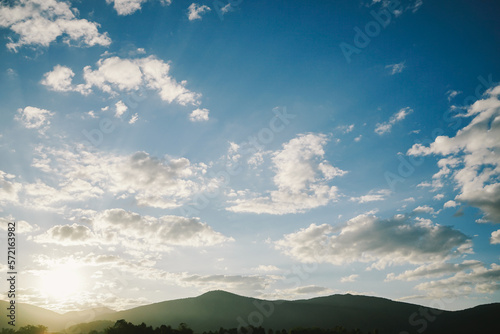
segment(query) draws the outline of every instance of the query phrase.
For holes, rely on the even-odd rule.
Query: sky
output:
[[[0,13],[0,238],[6,246],[8,222],[17,221],[17,301],[63,312],[106,306],[116,311],[161,301],[195,296],[217,289],[263,299],[301,299],[334,294],[362,294],[453,310],[500,301],[500,30],[498,1],[443,0],[217,1],[147,0],[22,0],[1,2]],[[6,249],[0,260],[1,272],[8,272]],[[7,300],[7,282],[3,280],[1,298]]]

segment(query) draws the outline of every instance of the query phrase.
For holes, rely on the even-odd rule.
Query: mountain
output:
[[[461,311],[444,311],[407,303],[393,301],[383,298],[346,294],[291,301],[269,301],[241,296],[223,291],[212,291],[196,297],[161,302],[118,312],[108,310],[90,311],[88,319],[94,324],[80,325],[72,328],[71,333],[85,332],[97,326],[101,329],[117,320],[122,319],[135,324],[145,323],[154,327],[164,324],[176,327],[181,323],[185,323],[197,333],[210,330],[215,331],[222,327],[227,329],[251,325],[277,330],[299,327],[314,327],[331,328],[339,325],[349,329],[360,328],[365,334],[377,328],[380,334],[421,333],[429,334],[494,333],[500,332],[500,326],[497,320],[500,309],[500,303],[484,305]],[[33,312],[52,316],[44,319],[53,321],[51,326],[48,322],[29,321],[33,324],[43,324],[54,330],[69,328],[68,321],[76,321],[75,317],[85,315],[86,311],[61,315],[31,306]],[[43,320],[43,316],[36,318]]]

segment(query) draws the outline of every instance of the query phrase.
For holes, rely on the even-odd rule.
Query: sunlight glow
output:
[[[83,283],[81,276],[77,267],[73,266],[61,266],[47,271],[41,278],[40,284],[42,292],[50,297],[58,299],[65,299],[79,293],[81,290]]]

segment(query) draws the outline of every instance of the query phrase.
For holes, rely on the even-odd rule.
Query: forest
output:
[[[378,334],[377,329],[371,332],[363,333],[360,329],[349,330],[341,326],[337,326],[329,329],[316,328],[304,328],[300,327],[294,328],[288,330],[284,329],[279,330],[267,329],[260,327],[248,326],[250,327],[234,328],[227,329],[221,328],[216,331],[206,331],[201,334]],[[143,323],[139,325],[135,325],[122,319],[117,321],[114,325],[107,328],[100,332],[95,330],[90,331],[86,333],[73,331],[69,333],[56,333],[59,334],[194,334],[194,332],[187,324],[181,323],[176,329],[168,325],[164,325],[154,328]],[[21,327],[17,330],[4,328],[0,332],[0,334],[48,334],[47,327],[40,325],[36,326],[30,325]]]

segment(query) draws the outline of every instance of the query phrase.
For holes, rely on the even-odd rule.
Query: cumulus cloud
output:
[[[424,206],[419,206],[414,209],[413,212],[418,213],[436,214],[440,212],[438,211],[436,212],[433,208],[427,205],[422,205]]]
[[[365,195],[358,197],[351,197],[350,200],[353,201],[357,202],[361,204],[362,203],[386,200],[387,196],[391,194],[391,191],[387,189],[383,189],[379,190],[373,190],[369,192]]]
[[[90,219],[91,228],[87,226],[74,223],[73,225],[58,225],[51,228],[46,232],[36,237],[35,241],[42,243],[52,243],[64,245],[92,245],[96,244],[109,245],[121,245],[126,248],[157,251],[169,251],[172,246],[184,246],[197,247],[212,246],[232,241],[234,239],[226,237],[220,233],[215,231],[205,223],[201,222],[196,218],[188,218],[176,216],[163,216],[158,218],[150,216],[145,216],[122,209],[112,209],[94,214]]]
[[[412,113],[413,111],[410,107],[406,107],[401,109],[390,118],[389,121],[382,123],[377,123],[375,130],[376,134],[382,135],[386,133],[391,131],[393,125],[405,119],[408,115]]]
[[[25,185],[27,200],[33,205],[48,207],[70,201],[83,201],[93,198],[98,198],[105,194],[109,194],[117,198],[134,198],[137,205],[154,207],[166,209],[178,207],[192,196],[206,189],[209,180],[204,176],[207,168],[205,164],[192,164],[187,158],[176,158],[166,157],[162,159],[150,156],[147,152],[137,152],[131,155],[119,155],[101,152],[88,151],[84,149],[74,151],[66,147],[60,149],[40,146],[36,150],[33,166],[46,172],[58,179],[57,185],[51,186],[39,180]]]
[[[161,99],[170,103],[174,102],[183,105],[200,105],[199,99],[201,94],[190,91],[185,87],[186,81],[177,82],[174,78],[170,76],[170,64],[162,61],[153,56],[130,59],[117,57],[101,58],[97,63],[97,68],[93,70],[91,66],[86,66],[83,70],[83,76],[85,83],[74,85],[72,79],[74,74],[71,69],[57,65],[52,71],[45,74],[42,83],[52,90],[67,91],[74,91],[83,94],[89,94],[95,88],[114,96],[118,95],[121,92],[138,92],[144,89],[149,89],[157,91]]]
[[[209,119],[209,110],[205,108],[202,109],[198,108],[194,110],[193,110],[189,116],[190,121],[195,122],[208,121]]]
[[[15,181],[15,175],[7,173],[1,170],[0,171],[0,204],[5,205],[3,204],[10,203],[19,203],[19,194],[22,189],[22,184]]]
[[[407,281],[412,281],[421,279],[436,278],[461,272],[465,270],[481,267],[482,265],[481,261],[472,260],[468,260],[461,263],[439,262],[422,265],[415,269],[406,271],[401,274],[397,275],[393,273],[387,274],[386,281],[400,280]]]
[[[128,109],[128,108],[123,101],[119,100],[115,105],[115,117],[117,118],[121,118],[121,117]]]
[[[72,86],[72,79],[75,75],[73,71],[68,67],[56,65],[51,72],[44,73],[44,78],[40,83],[48,87],[52,90],[62,92],[75,91],[84,94],[88,93],[83,85]]]
[[[500,244],[500,230],[498,230],[491,233],[490,243],[493,244]]]
[[[50,119],[55,113],[45,109],[42,109],[35,107],[28,106],[23,109],[21,108],[17,110],[18,114],[14,118],[21,123],[25,127],[29,129],[38,129],[42,133],[50,124]]]
[[[447,208],[459,206],[458,205],[455,201],[451,200],[450,200],[448,201],[445,203],[444,202],[443,208]]]
[[[209,6],[204,5],[200,5],[195,3],[192,3],[188,8],[188,18],[190,21],[197,20],[201,20],[201,15],[211,10]]]
[[[483,211],[485,220],[500,223],[500,184],[498,180],[500,173],[500,157],[498,153],[500,149],[500,102],[498,98],[500,94],[500,86],[488,90],[485,94],[484,98],[475,102],[462,117],[472,118],[470,123],[458,131],[454,137],[438,136],[428,147],[417,143],[408,150],[407,155],[420,156],[434,155],[446,157],[437,162],[440,169],[433,177],[434,181],[441,183],[449,179],[456,183],[460,192],[456,197],[454,201],[465,202]]]
[[[405,66],[405,62],[403,61],[404,62],[388,65],[384,68],[389,69],[391,75],[394,75],[400,73],[404,70]]]
[[[360,275],[354,274],[344,277],[342,277],[340,281],[342,283],[351,282],[355,282],[356,280],[359,276]]]
[[[346,172],[332,165],[324,159],[324,147],[327,142],[327,137],[322,134],[310,134],[300,135],[284,144],[282,150],[277,151],[272,154],[272,160],[275,172],[273,180],[278,190],[270,191],[270,195],[251,198],[237,199],[229,203],[233,204],[227,210],[235,212],[246,212],[276,214],[282,214],[302,212],[314,208],[325,205],[337,199],[337,187],[326,184],[335,177],[344,175]]]
[[[118,15],[123,15],[121,16],[129,15],[134,13],[142,8],[142,4],[148,1],[149,0],[106,0],[106,3],[111,4],[112,4]],[[170,5],[172,0],[160,0],[162,4],[169,5]]]
[[[66,246],[71,245],[90,245],[94,244],[95,237],[93,233],[89,227],[82,225],[75,224],[69,225],[57,225],[52,227],[47,231],[43,234],[37,236],[34,240],[40,243],[52,243],[64,245]]]
[[[356,262],[372,263],[372,268],[383,269],[388,265],[409,263],[420,264],[442,260],[465,253],[471,252],[471,242],[469,237],[451,227],[438,225],[428,220],[418,220],[412,221],[407,217],[399,215],[391,219],[383,220],[374,216],[360,215],[348,221],[344,226],[337,228],[327,224],[318,225],[313,224],[296,232],[285,235],[283,239],[276,241],[275,246],[285,254],[299,261],[307,263],[330,263],[335,265]]]
[[[84,46],[92,46],[96,45],[107,46],[112,42],[106,33],[102,34],[98,32],[99,24],[83,19],[79,19],[75,16],[76,10],[70,7],[69,2],[54,0],[18,0],[9,5],[3,4],[0,8],[0,27],[8,28],[18,36],[16,41],[12,40],[6,45],[9,49],[15,52],[21,47],[30,45],[47,47],[58,38],[62,36],[64,42],[69,45],[74,44]]]
[[[429,298],[435,298],[456,297],[462,295],[468,295],[474,292],[482,294],[491,294],[499,290],[500,290],[500,265],[493,263],[488,269],[486,266],[474,264],[469,265],[469,270],[460,271],[450,277],[444,278],[439,280],[435,280],[418,284],[415,289],[425,292]]]

